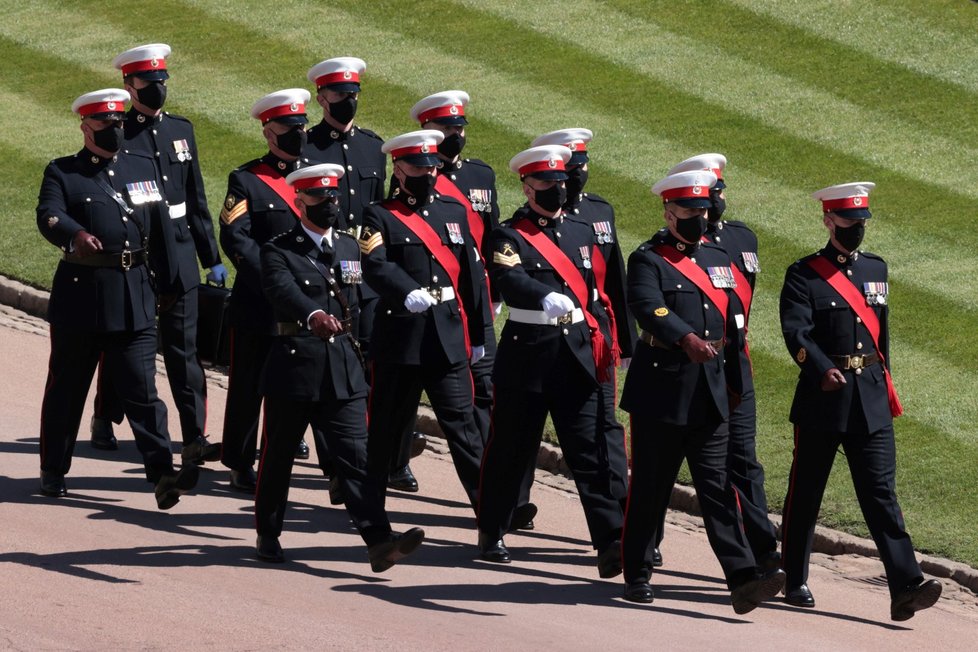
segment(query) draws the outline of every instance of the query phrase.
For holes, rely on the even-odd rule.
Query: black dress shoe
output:
[[[538,509],[536,505],[532,503],[527,503],[518,507],[514,510],[511,521],[509,532],[513,532],[517,530],[534,530],[534,526],[533,519],[537,513]]]
[[[280,545],[277,537],[258,535],[256,545],[256,554],[259,560],[271,563],[283,563],[285,560],[284,552]]]
[[[599,573],[599,577],[606,579],[615,577],[622,573],[621,540],[615,540],[604,549],[599,555],[597,561],[597,566]]]
[[[412,459],[421,455],[426,448],[427,438],[423,433],[417,432],[413,432],[410,444],[410,453],[409,457]]]
[[[404,533],[391,533],[388,540],[368,547],[368,556],[372,571],[377,573],[385,571],[392,567],[393,565],[413,552],[420,546],[424,538],[424,531],[420,528],[412,528]]]
[[[396,471],[391,472],[388,478],[387,486],[391,489],[407,492],[414,493],[419,491],[419,485],[409,466],[406,466]]]
[[[480,558],[485,561],[493,563],[511,563],[511,556],[502,539],[494,539],[488,535],[480,532],[478,539],[478,546],[480,553]]]
[[[192,464],[201,465],[208,461],[216,461],[220,459],[222,450],[220,443],[210,443],[205,436],[198,436],[195,440],[190,443],[183,446],[181,453],[181,457],[184,464]]]
[[[931,607],[936,603],[942,592],[942,584],[935,579],[931,579],[913,584],[907,587],[893,596],[891,602],[891,619],[895,621],[903,621],[908,620],[914,616],[915,612]]]
[[[780,568],[766,573],[760,574],[736,587],[731,593],[731,601],[735,613],[742,615],[754,610],[761,602],[771,599],[779,593],[784,586],[785,574]]]
[[[785,592],[785,602],[790,605],[798,607],[813,608],[815,605],[815,600],[807,584],[793,587],[786,587]]]
[[[304,460],[309,459],[310,455],[310,450],[304,439],[299,442],[295,455],[295,459]]]
[[[118,443],[114,434],[111,420],[92,416],[91,425],[91,446],[99,450],[113,451],[118,450]]]
[[[58,473],[41,471],[40,478],[40,493],[45,496],[50,497],[63,497],[67,495],[67,492],[63,474]]]
[[[650,583],[643,581],[637,581],[626,584],[624,591],[624,598],[629,601],[639,603],[652,603],[654,600],[654,593]]]
[[[195,465],[185,465],[177,472],[165,472],[155,484],[155,494],[159,510],[165,510],[169,509],[179,502],[180,497],[195,487],[199,478],[199,468]]]
[[[658,548],[654,548],[652,558],[652,565],[654,568],[663,567],[663,558],[661,553]]]
[[[254,494],[257,486],[257,478],[254,470],[250,467],[242,470],[236,470],[232,469],[230,472],[230,487],[234,490],[241,492]]]

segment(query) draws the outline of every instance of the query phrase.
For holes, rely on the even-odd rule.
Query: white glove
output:
[[[433,297],[426,291],[419,288],[411,291],[407,296],[404,302],[406,309],[413,313],[421,313],[437,303]]]
[[[542,299],[542,307],[544,311],[550,319],[554,319],[574,310],[575,307],[573,301],[568,297],[562,294],[555,292],[551,292]]]
[[[479,346],[472,346],[471,351],[470,364],[475,364],[485,356],[485,347],[481,345]]]
[[[619,368],[623,371],[628,369],[630,365],[631,359],[632,358],[621,358],[620,361]]]

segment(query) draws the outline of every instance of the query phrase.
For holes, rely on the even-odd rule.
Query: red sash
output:
[[[809,266],[838,293],[861,320],[871,336],[878,355],[882,364],[887,385],[888,399],[891,415],[896,418],[904,412],[898,397],[892,380],[879,345],[879,338],[881,327],[879,320],[875,312],[866,304],[865,299],[856,286],[830,262],[822,256],[816,256],[808,261]]]
[[[442,173],[438,173],[434,189],[439,193],[453,198],[460,202],[466,210],[467,221],[480,257],[482,256],[485,232],[485,226],[481,217],[473,208],[471,202],[453,182]],[[494,309],[491,303],[491,293],[489,276],[486,272],[485,277],[486,288],[489,292],[490,312]],[[485,261],[483,267],[487,267]]]
[[[445,245],[441,238],[428,223],[415,213],[407,209],[399,200],[389,200],[380,204],[386,209],[407,228],[418,237],[440,265],[447,271],[455,293],[461,318],[467,354],[471,355],[471,347],[466,313],[461,298],[458,285],[461,271],[459,262],[449,247]]]
[[[518,231],[531,246],[535,248],[554,269],[559,277],[567,283],[580,305],[591,334],[592,356],[595,363],[596,377],[599,383],[604,383],[611,377],[609,369],[614,362],[613,351],[601,331],[596,318],[588,309],[590,302],[589,292],[584,279],[577,267],[558,247],[529,220],[519,220],[513,228]]]
[[[610,324],[610,330],[612,338],[612,353],[615,366],[617,367],[620,362],[621,354],[621,350],[619,345],[615,315],[609,298],[604,289],[607,271],[606,262],[597,244],[592,247],[592,271],[594,275],[599,297],[608,315]]]
[[[706,272],[681,253],[675,247],[660,244],[654,247],[654,251],[674,267],[686,278],[701,290],[720,312],[724,323],[726,329],[727,314],[729,299],[724,290],[714,287]]]
[[[280,174],[263,162],[249,169],[252,173],[272,190],[281,198],[297,218],[299,216],[294,205],[295,193],[295,189],[287,183],[285,177]]]

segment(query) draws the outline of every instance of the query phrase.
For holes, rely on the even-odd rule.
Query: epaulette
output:
[[[258,164],[262,162],[260,158],[256,158],[243,164],[235,169],[235,171],[247,171]]]
[[[383,142],[383,138],[374,131],[357,126],[358,132]]]
[[[265,243],[275,243],[279,239],[291,233],[291,231],[284,231],[271,237]]]
[[[347,231],[334,228],[333,232],[335,236],[336,235],[341,235],[355,240],[358,238],[351,233]]]
[[[187,123],[188,125],[192,125],[191,121],[187,118],[183,116],[178,115],[169,113],[164,111],[163,113],[169,118],[183,122]]]
[[[859,252],[860,256],[862,256],[885,262],[882,257],[874,253],[860,250]]]
[[[490,172],[494,172],[493,168],[489,164],[482,160],[473,158],[467,158],[463,159],[466,164],[470,164],[475,166],[487,168]]]
[[[583,194],[584,198],[588,199],[592,201],[605,204],[610,206],[610,202],[609,202],[602,197],[596,194],[584,192]]]

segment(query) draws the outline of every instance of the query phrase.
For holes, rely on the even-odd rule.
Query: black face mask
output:
[[[307,133],[303,128],[297,127],[283,134],[278,135],[276,141],[277,147],[290,156],[299,156],[307,141]]]
[[[465,144],[465,137],[458,133],[452,133],[444,138],[443,142],[438,145],[438,152],[450,160],[452,160],[460,154]]]
[[[588,178],[588,171],[582,166],[566,170],[568,178],[565,184],[568,198],[576,199],[582,193],[583,189],[587,182]]]
[[[328,103],[328,111],[330,116],[338,123],[344,125],[352,121],[356,113],[358,100],[354,96],[350,95],[335,103]]]
[[[676,220],[676,231],[680,237],[689,243],[699,243],[706,230],[707,223],[705,218],[698,216]]]
[[[860,221],[850,227],[835,226],[835,239],[848,253],[856,250],[862,242],[865,231],[865,225],[864,221]]]
[[[334,226],[337,220],[340,208],[337,199],[332,197],[326,197],[328,198],[324,201],[314,205],[306,205],[306,216],[310,222],[319,228],[326,230]]]
[[[551,213],[558,211],[563,206],[567,199],[567,190],[565,185],[558,182],[549,188],[542,190],[535,190],[534,200],[537,205],[544,210]]]
[[[161,82],[154,82],[149,85],[141,89],[137,89],[137,97],[140,103],[152,110],[158,110],[163,107],[167,93],[167,87]]]
[[[721,198],[718,192],[711,192],[710,196],[713,204],[708,209],[708,218],[709,222],[716,223],[720,220],[726,208],[726,204],[725,199]]]
[[[419,200],[425,201],[431,193],[434,187],[435,181],[435,177],[429,174],[424,174],[417,176],[406,176],[401,184],[404,190]]]
[[[104,151],[116,152],[121,149],[124,137],[124,131],[122,125],[118,124],[108,126],[100,130],[93,132],[93,144]]]

